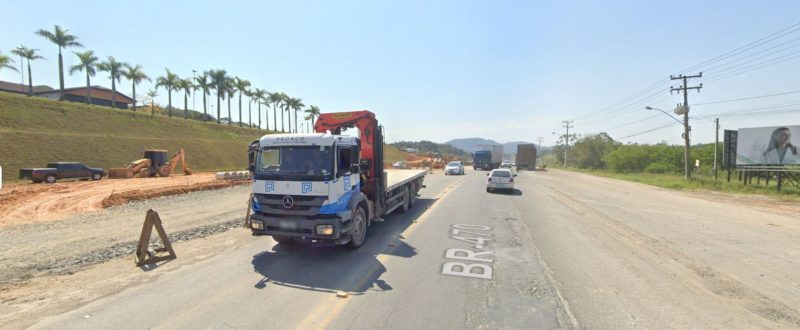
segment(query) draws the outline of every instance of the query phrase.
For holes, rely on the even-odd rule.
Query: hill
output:
[[[528,144],[533,142],[517,141],[502,143],[489,139],[479,138],[463,138],[461,139],[454,139],[445,143],[448,144],[471,153],[478,149],[478,145],[503,145],[504,149],[504,154],[509,155],[515,154],[517,149],[517,145],[522,144]]]
[[[451,145],[422,140],[417,142],[409,141],[401,141],[390,144],[393,146],[400,149],[411,148],[416,149],[419,154],[439,153],[443,155],[452,156],[466,160],[471,159],[471,153],[455,147]]]
[[[77,161],[92,166],[107,168],[123,165],[141,157],[144,148],[168,149],[171,155],[181,146],[187,151],[187,163],[195,170],[205,171],[239,169],[245,169],[247,164],[246,148],[249,143],[266,133],[262,130],[227,126],[213,123],[159,115],[152,117],[148,114],[77,103],[52,101],[47,99],[0,92],[0,164],[3,168],[3,180],[16,179],[20,167],[41,167],[51,161]],[[175,115],[182,117],[182,111]]]

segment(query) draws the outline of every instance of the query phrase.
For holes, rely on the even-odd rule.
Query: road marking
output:
[[[442,267],[441,274],[446,275],[485,279],[492,279],[493,271],[492,265],[494,260],[492,259],[481,258],[481,256],[488,255],[493,255],[494,251],[476,252],[464,249],[453,248],[445,250],[445,259],[473,261],[489,263],[490,264],[476,263],[472,263],[468,264],[455,261],[446,262]],[[489,226],[468,224],[454,224],[451,233],[480,235],[493,236],[489,233],[478,233],[467,231],[464,229],[483,231],[487,231],[493,228]],[[482,250],[487,242],[492,240],[483,237],[455,236],[449,235],[448,237],[453,239],[471,243],[476,243],[475,248]],[[479,274],[472,271],[479,268]]]
[[[346,304],[355,299],[345,299],[337,298],[334,294],[327,297],[317,305],[313,312],[309,313],[307,317],[298,325],[296,329],[306,329],[310,328],[319,329],[325,329],[330,324],[346,305]],[[411,236],[415,229],[427,219],[429,218],[432,212],[448,194],[453,189],[467,180],[464,178],[452,185],[447,187],[435,197],[436,201],[415,220],[411,223],[417,222],[417,226],[410,226],[404,231],[399,234],[407,238]],[[355,287],[361,287],[380,269],[376,266],[357,280]],[[385,264],[389,256],[388,254],[379,254],[376,258],[380,264]],[[318,315],[325,315],[320,321]]]

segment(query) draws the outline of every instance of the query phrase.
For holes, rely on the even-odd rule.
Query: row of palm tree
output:
[[[166,74],[156,78],[156,90],[151,90],[147,94],[151,99],[156,97],[158,88],[166,89],[168,98],[167,115],[172,117],[172,92],[183,92],[184,100],[184,118],[188,119],[188,98],[192,92],[201,92],[204,120],[208,119],[207,98],[212,90],[216,92],[217,104],[216,122],[221,125],[221,101],[227,98],[228,124],[232,126],[231,99],[238,94],[239,117],[238,125],[242,126],[243,97],[248,97],[248,124],[252,128],[252,104],[257,103],[257,127],[261,128],[261,105],[266,106],[266,129],[270,129],[268,109],[273,111],[273,130],[278,131],[277,111],[281,112],[280,132],[287,132],[287,128],[283,125],[288,121],[288,132],[292,132],[298,132],[298,112],[303,110],[306,115],[302,118],[314,125],[315,119],[321,112],[317,106],[312,105],[307,108],[300,98],[290,97],[282,92],[271,93],[259,88],[253,88],[248,80],[229,76],[225,70],[209,70],[193,79],[183,79],[166,68]],[[112,98],[112,107],[116,108],[116,85],[123,77],[132,83],[133,111],[136,111],[136,86],[145,80],[152,81],[143,71],[142,66],[117,61],[113,56],[108,56],[105,61],[100,61],[92,50],[81,52],[74,52],[80,63],[69,67],[69,74],[84,73],[86,78],[86,103],[91,104],[91,78],[99,71],[108,72],[111,80]],[[64,100],[64,78],[63,49],[83,47],[78,38],[56,24],[53,30],[39,29],[35,33],[54,43],[58,48],[59,100]],[[30,62],[45,58],[38,54],[39,49],[31,49],[22,45],[11,52],[20,57],[21,61],[27,60],[28,82],[28,95],[33,96],[33,86]],[[10,64],[15,61],[10,57],[0,53],[0,69],[18,70]],[[292,111],[294,115],[294,128],[292,131]],[[152,102],[151,116],[156,106]]]

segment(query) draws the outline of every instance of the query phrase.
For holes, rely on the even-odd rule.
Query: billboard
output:
[[[750,128],[743,128],[738,130],[736,155],[736,165],[768,165],[791,164],[800,164],[800,151],[796,143],[792,143],[792,135],[797,136],[800,140],[800,125],[793,126],[781,126]]]

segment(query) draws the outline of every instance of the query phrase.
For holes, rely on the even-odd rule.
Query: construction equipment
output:
[[[192,175],[191,169],[187,167],[185,159],[185,151],[181,147],[176,154],[168,160],[167,157],[167,150],[151,149],[145,149],[143,158],[132,162],[125,167],[119,168],[112,168],[109,172],[109,178],[131,178],[137,175],[142,178],[147,177],[156,177],[154,176],[166,177],[170,176],[180,161],[184,175]]]

